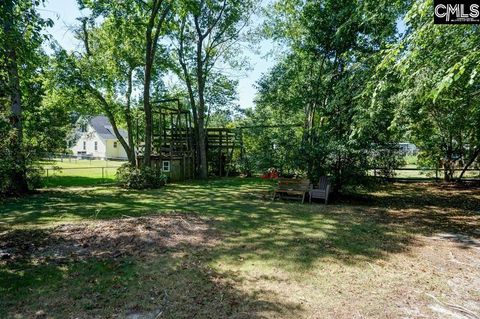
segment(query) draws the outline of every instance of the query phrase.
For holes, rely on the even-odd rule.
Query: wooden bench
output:
[[[301,199],[303,204],[308,193],[310,189],[310,183],[308,180],[296,179],[279,179],[277,188],[274,190],[274,194],[272,200],[274,200],[278,197],[288,199]]]
[[[328,177],[324,176],[323,176],[321,177],[320,177],[318,185],[314,186],[312,185],[311,189],[309,191],[309,202],[311,205],[312,199],[324,199],[325,201],[325,205],[329,204],[328,203],[328,198],[331,191],[331,186]]]

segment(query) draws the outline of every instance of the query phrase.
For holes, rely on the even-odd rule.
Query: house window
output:
[[[117,142],[114,142],[113,145],[114,148],[117,148]]]
[[[83,150],[86,151],[86,141],[83,141]]]
[[[97,151],[98,149],[98,143],[96,140],[94,143],[94,150]]]
[[[169,161],[163,161],[162,166],[162,171],[166,172],[170,172],[171,166],[171,162]]]

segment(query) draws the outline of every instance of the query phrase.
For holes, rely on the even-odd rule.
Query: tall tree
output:
[[[43,19],[38,15],[36,8],[41,2],[5,0],[0,3],[0,65],[2,69],[0,73],[3,84],[1,89],[3,97],[1,111],[7,112],[13,133],[13,137],[9,146],[9,151],[14,161],[11,165],[10,174],[11,192],[18,193],[23,193],[28,190],[27,177],[27,166],[24,151],[24,113],[23,96],[29,88],[25,85],[37,72],[36,65],[40,60],[39,53],[41,49],[41,45],[45,37],[42,31],[43,27],[52,25],[52,21]]]
[[[170,3],[165,0],[152,0],[151,7],[148,18],[148,22],[145,34],[146,45],[144,73],[144,84],[143,97],[145,116],[145,138],[144,163],[146,166],[150,166],[151,160],[153,125],[153,115],[150,100],[151,85],[154,66],[155,57],[157,53],[159,38],[166,22],[168,16],[172,8]]]
[[[171,9],[171,1],[161,0],[109,3],[99,0],[78,0],[80,8],[89,8],[92,12],[91,17],[79,19],[81,23],[76,35],[84,43],[84,52],[80,55],[73,53],[68,56],[59,53],[59,60],[63,60],[65,70],[68,75],[69,83],[78,88],[78,94],[90,94],[101,106],[102,111],[108,116],[115,134],[125,150],[132,165],[137,162],[135,150],[139,148],[134,141],[134,121],[132,113],[133,94],[141,91],[139,99],[143,102],[145,146],[143,151],[144,165],[151,166],[153,116],[151,103],[152,83],[159,80],[159,75],[163,70],[159,55],[160,38],[167,32]],[[128,141],[121,135],[118,129],[118,123],[125,123],[128,131]]]
[[[265,30],[267,36],[283,44],[286,48],[281,69],[275,69],[278,74],[269,80],[260,82],[259,105],[276,103],[278,109],[294,108],[303,113],[304,135],[299,155],[303,162],[301,168],[309,172],[310,178],[315,179],[320,174],[329,173],[334,176],[336,189],[366,173],[368,155],[372,148],[384,147],[389,141],[389,136],[380,134],[368,135],[360,135],[358,128],[364,124],[359,120],[367,120],[359,116],[364,110],[362,95],[366,85],[380,58],[381,49],[395,41],[396,29],[396,22],[404,8],[404,1],[364,1],[360,2],[353,0],[310,0],[304,1],[280,0],[273,3],[267,15]],[[284,71],[285,76],[278,73]]]
[[[179,74],[186,85],[193,116],[198,149],[199,161],[198,169],[200,178],[205,179],[208,175],[206,140],[206,119],[208,112],[206,92],[209,81],[215,81],[215,66],[232,64],[235,56],[231,54],[236,48],[243,29],[247,24],[253,7],[253,0],[217,0],[211,1],[201,0],[197,1],[189,0],[183,2],[178,9],[177,22],[179,27],[173,38],[177,48],[176,52],[180,67]]]

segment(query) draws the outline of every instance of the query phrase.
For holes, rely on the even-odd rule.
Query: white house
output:
[[[78,120],[75,134],[76,138],[73,146],[70,148],[74,155],[104,159],[108,158],[121,159],[127,159],[127,155],[123,147],[116,137],[107,116],[95,116],[86,121]],[[119,132],[128,143],[128,134],[125,130],[118,128]]]
[[[418,153],[418,149],[416,145],[408,142],[404,142],[406,143],[399,143],[398,145],[401,152],[407,155],[415,155]]]

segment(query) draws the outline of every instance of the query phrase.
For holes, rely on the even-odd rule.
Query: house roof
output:
[[[89,123],[99,136],[103,138],[104,139],[117,139],[111,124],[106,116],[100,115],[102,116],[98,116],[92,117],[89,121]],[[118,128],[118,130],[120,133],[124,138],[128,138],[128,133],[124,129]]]

